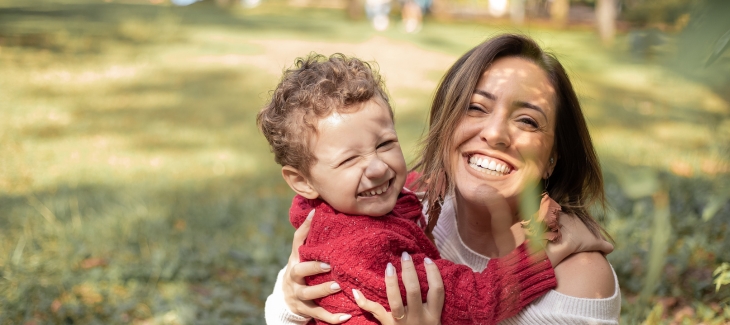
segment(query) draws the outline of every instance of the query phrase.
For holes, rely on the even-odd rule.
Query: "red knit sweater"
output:
[[[420,280],[422,299],[425,300],[428,288],[423,261],[424,257],[429,257],[436,263],[443,278],[445,293],[445,301],[441,319],[442,324],[495,324],[504,319],[515,315],[532,301],[557,286],[552,267],[544,252],[529,254],[524,243],[505,257],[490,260],[485,270],[480,273],[473,272],[469,267],[441,259],[436,247],[426,236],[422,227],[426,224],[422,212],[421,204],[413,193],[404,191],[400,195],[394,210],[385,216],[377,217],[350,215],[338,212],[322,200],[309,200],[300,196],[295,196],[290,212],[290,221],[297,228],[302,224],[311,210],[316,209],[305,244],[300,247],[299,252],[301,261],[315,260],[329,263],[332,268],[330,272],[306,278],[308,286],[334,280],[341,285],[342,291],[315,301],[330,312],[349,314],[353,316],[346,324],[378,324],[377,320],[368,312],[364,312],[356,305],[351,288],[361,290],[367,298],[384,306],[389,309],[385,289],[384,272],[388,262],[393,264],[400,280],[401,266],[401,253],[406,250],[412,257]],[[400,290],[405,303],[405,289],[401,281]],[[325,323],[314,319],[319,324]]]

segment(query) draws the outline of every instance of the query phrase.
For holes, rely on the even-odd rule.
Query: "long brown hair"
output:
[[[565,70],[555,56],[542,50],[536,42],[523,35],[504,34],[487,40],[464,54],[445,74],[438,87],[431,107],[428,133],[421,143],[422,148],[415,168],[422,172],[421,186],[426,189],[425,199],[429,204],[429,220],[426,231],[427,235],[432,238],[431,233],[437,222],[444,196],[453,189],[452,168],[449,164],[449,155],[453,148],[452,138],[459,123],[465,114],[478,80],[496,59],[507,57],[519,57],[535,63],[545,71],[551,84],[556,90],[556,116],[555,149],[559,158],[553,172],[548,179],[546,190],[550,197],[560,204],[565,212],[575,214],[597,236],[602,232],[610,238],[603,229],[591,216],[588,210],[590,206],[597,203],[600,208],[605,208],[606,204],[601,168],[577,97]]]

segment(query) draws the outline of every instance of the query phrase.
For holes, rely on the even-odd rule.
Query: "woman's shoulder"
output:
[[[608,261],[602,253],[598,252],[580,252],[572,255],[565,259],[554,268],[556,278],[558,285],[556,291],[565,295],[580,298],[608,298],[613,296],[616,292],[616,282],[614,273],[612,268]]]

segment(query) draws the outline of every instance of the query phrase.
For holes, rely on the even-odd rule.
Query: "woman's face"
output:
[[[516,211],[519,195],[528,183],[538,182],[544,175],[552,171],[555,164],[550,164],[551,156],[557,163],[557,155],[553,152],[556,109],[555,91],[543,69],[528,60],[515,57],[506,57],[496,60],[481,76],[474,90],[467,113],[457,125],[450,161],[457,193],[462,201],[478,204],[494,191],[488,189],[493,187],[509,201],[512,211]]]

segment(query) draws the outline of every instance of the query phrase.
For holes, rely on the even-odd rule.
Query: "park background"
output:
[[[487,38],[502,32],[525,33],[555,53],[566,67],[580,97],[604,169],[610,209],[597,215],[616,241],[616,250],[608,256],[622,284],[622,324],[730,324],[730,201],[730,51],[726,51],[730,27],[730,0],[615,0],[616,15],[602,35],[596,33],[595,1],[523,0],[523,18],[493,17],[487,0],[437,0],[417,33],[406,33],[399,17],[399,3],[393,2],[388,29],[377,32],[363,14],[362,2],[341,0],[204,1],[177,7],[165,0],[5,0],[0,2],[0,324],[263,324],[263,304],[289,254],[292,228],[286,217],[292,194],[281,178],[264,139],[255,126],[255,115],[276,85],[283,69],[311,51],[327,54],[338,52],[377,62],[392,96],[398,132],[408,161],[412,161],[425,126],[431,96],[441,76],[459,55]]]

